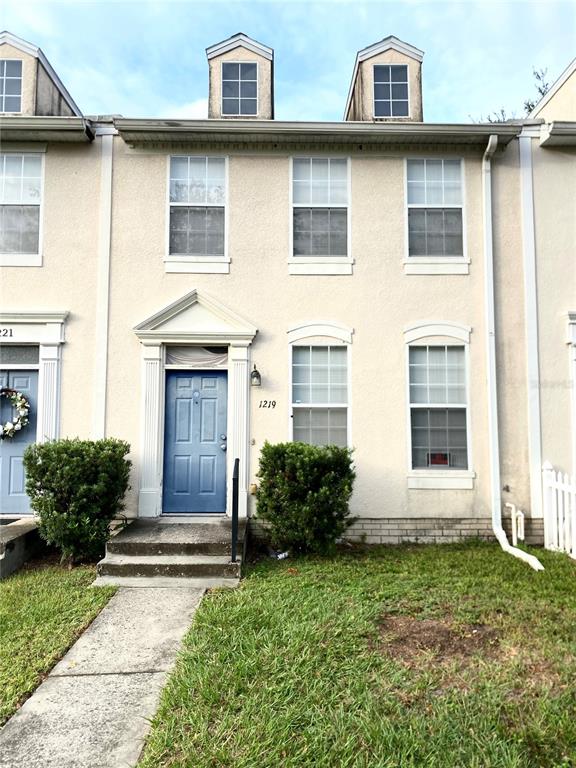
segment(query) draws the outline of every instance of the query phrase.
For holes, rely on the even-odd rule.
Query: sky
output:
[[[551,84],[576,55],[576,0],[536,2],[525,0],[465,0],[445,2],[438,0],[327,0],[323,2],[220,0],[72,0],[0,0],[0,29],[6,29],[41,48],[84,114],[121,114],[129,117],[198,118],[207,117],[208,71],[205,48],[240,31],[275,49],[275,117],[281,120],[342,120],[356,52],[391,34],[425,51],[423,70],[424,119],[429,122],[477,122],[503,107],[508,117],[523,117],[523,100],[536,95],[533,68],[546,69]]]

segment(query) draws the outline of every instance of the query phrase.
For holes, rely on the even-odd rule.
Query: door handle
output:
[[[227,445],[225,444],[221,444],[220,447],[222,451],[226,451],[227,449]]]

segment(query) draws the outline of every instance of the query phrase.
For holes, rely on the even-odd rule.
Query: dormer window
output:
[[[374,65],[373,69],[374,75],[374,118],[409,117],[408,76],[408,65]]]
[[[222,116],[257,116],[258,63],[254,62],[222,62]]]
[[[0,113],[17,113],[21,112],[22,79],[22,60],[0,60]]]

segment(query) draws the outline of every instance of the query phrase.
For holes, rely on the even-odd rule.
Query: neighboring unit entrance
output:
[[[226,509],[227,390],[227,373],[223,371],[168,371],[166,375],[166,399],[163,490],[163,513],[224,513]]]
[[[19,515],[30,513],[29,499],[25,492],[25,478],[23,464],[23,456],[25,448],[36,440],[37,416],[38,370],[0,370],[0,388],[6,387],[17,390],[26,396],[30,403],[29,423],[12,437],[0,440],[0,513]],[[6,397],[1,397],[0,402],[0,423],[4,424],[13,418],[13,409],[11,403]]]

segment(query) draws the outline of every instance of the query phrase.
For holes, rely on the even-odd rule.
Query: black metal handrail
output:
[[[239,458],[235,458],[232,479],[232,532],[231,555],[231,562],[235,563],[237,559],[238,522],[239,482]]]

